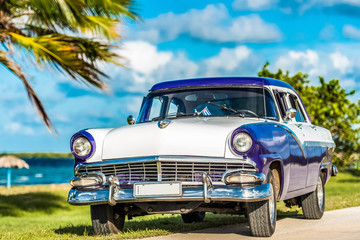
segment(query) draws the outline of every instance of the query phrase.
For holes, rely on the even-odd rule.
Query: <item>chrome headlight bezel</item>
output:
[[[231,140],[231,148],[233,152],[239,155],[244,155],[250,153],[254,147],[254,141],[253,137],[249,132],[244,129],[237,129],[232,133]],[[240,148],[242,147],[237,146],[237,142],[236,142],[238,138],[245,139],[246,142],[247,140],[247,147],[243,149]]]
[[[94,154],[96,145],[95,146],[95,141],[92,135],[89,133],[85,131],[81,131],[72,136],[70,143],[70,146],[72,154],[78,159],[84,160],[89,158]],[[89,152],[85,155],[78,155],[74,149],[74,143],[77,142],[75,141],[79,139],[82,138],[86,139],[89,143],[90,147]]]

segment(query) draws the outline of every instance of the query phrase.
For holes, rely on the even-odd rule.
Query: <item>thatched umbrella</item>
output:
[[[0,157],[0,168],[3,167],[8,168],[7,175],[7,188],[10,188],[11,186],[11,168],[25,168],[29,169],[29,165],[23,160],[14,156],[8,155]]]

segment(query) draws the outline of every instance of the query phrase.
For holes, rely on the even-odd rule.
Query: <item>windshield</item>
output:
[[[208,117],[225,116],[263,118],[265,117],[263,93],[263,88],[247,87],[249,88],[244,88],[216,89],[195,89],[171,92],[150,93],[143,104],[138,122],[156,121],[167,118],[170,119],[174,118],[193,117],[205,116]],[[265,89],[266,115],[266,119],[278,120],[273,99],[268,91]]]

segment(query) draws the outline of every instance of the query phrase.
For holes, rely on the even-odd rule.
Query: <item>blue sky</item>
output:
[[[117,127],[125,125],[127,115],[132,114],[137,116],[142,99],[152,85],[161,81],[184,78],[211,76],[255,76],[267,60],[271,63],[270,69],[274,71],[279,68],[289,70],[292,75],[300,71],[309,74],[312,84],[318,84],[318,76],[323,76],[327,80],[335,78],[340,80],[342,86],[348,90],[356,89],[358,93],[350,99],[357,102],[360,96],[360,0],[244,0],[212,1],[138,0],[135,7],[144,20],[136,24],[126,20],[120,31],[125,36],[118,44],[122,48],[116,51],[127,59],[123,62],[129,69],[124,69],[110,65],[102,66],[110,78],[106,80],[111,88],[107,95],[74,81],[53,69],[39,69],[25,56],[19,57],[22,66],[37,93],[42,100],[59,134],[55,137],[49,134],[36,112],[28,100],[22,83],[0,65],[0,152],[69,152],[69,138],[78,130],[97,127]]]

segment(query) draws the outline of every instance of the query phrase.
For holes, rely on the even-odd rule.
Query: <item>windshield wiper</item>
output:
[[[230,107],[225,104],[222,105],[210,102],[209,100],[208,103],[209,104],[215,106],[223,110],[237,114],[242,117],[245,118],[245,115],[241,112]]]
[[[175,114],[167,115],[167,118],[174,118],[179,117],[194,116],[199,116],[200,114],[200,112],[188,113],[178,112]]]

